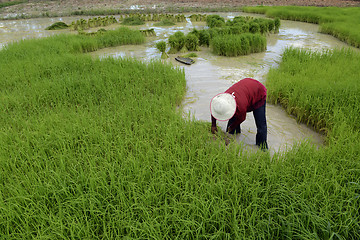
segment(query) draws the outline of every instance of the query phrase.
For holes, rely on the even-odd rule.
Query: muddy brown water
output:
[[[194,119],[209,122],[209,132],[210,130],[210,113],[209,104],[212,97],[217,94],[224,91],[234,83],[246,77],[255,78],[266,85],[266,75],[271,67],[277,67],[284,49],[291,46],[320,51],[337,48],[348,48],[349,46],[330,36],[318,32],[319,25],[288,21],[281,21],[281,27],[278,34],[268,35],[267,48],[266,52],[237,57],[222,57],[213,55],[207,47],[196,53],[199,57],[193,58],[196,62],[192,65],[185,65],[178,62],[173,59],[179,54],[171,55],[167,61],[175,66],[184,69],[187,82],[187,93],[184,103],[184,114]],[[283,151],[300,141],[306,141],[319,147],[323,145],[324,137],[305,125],[297,123],[294,117],[287,114],[281,107],[267,103],[266,113],[268,126],[268,142],[271,153]],[[177,31],[190,32],[193,28],[201,29],[206,27],[204,23],[191,22],[188,18],[187,22],[168,27],[158,27],[151,23],[135,28],[142,29],[154,28],[156,37],[149,37],[145,44],[138,46],[133,45],[102,49],[90,54],[96,57],[133,57],[145,61],[153,59],[160,59],[161,54],[155,47],[156,42],[162,40],[166,41],[168,37]],[[0,21],[0,48],[10,42],[30,38],[46,37],[54,34],[71,32],[69,30],[47,31],[43,29],[58,21],[63,21],[68,24],[80,17],[63,17],[61,18],[52,18]],[[249,151],[256,151],[255,140],[256,129],[252,113],[247,113],[247,119],[241,125],[242,133],[236,137],[236,141],[246,146]],[[217,13],[228,19],[239,15],[263,17],[259,15],[240,13]],[[226,122],[218,122],[218,126],[225,130]],[[108,27],[108,29],[119,27],[118,23]]]

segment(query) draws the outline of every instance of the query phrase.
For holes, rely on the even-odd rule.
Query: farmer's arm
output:
[[[246,112],[244,113],[240,113],[237,117],[235,121],[233,121],[233,123],[228,127],[227,132],[231,132],[233,130],[244,121],[245,121],[246,117]]]
[[[217,131],[216,120],[211,114],[211,119],[212,123],[211,127],[211,131],[214,135]]]

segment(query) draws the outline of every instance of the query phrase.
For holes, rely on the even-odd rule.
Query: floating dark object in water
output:
[[[190,65],[196,62],[192,59],[190,58],[179,57],[179,56],[174,59],[180,62],[185,64]]]

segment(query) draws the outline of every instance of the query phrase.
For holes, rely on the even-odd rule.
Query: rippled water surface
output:
[[[281,59],[281,55],[285,48],[292,46],[320,51],[327,49],[347,47],[347,45],[330,36],[318,33],[318,25],[288,21],[281,21],[281,27],[279,33],[269,35],[266,52],[237,57],[224,57],[214,56],[207,47],[196,53],[198,57],[193,59],[197,62],[190,66],[179,63],[173,59],[178,55],[170,55],[169,61],[176,66],[184,69],[186,77],[188,89],[184,104],[184,111],[196,119],[209,122],[210,131],[210,117],[209,102],[214,95],[225,90],[234,83],[245,77],[252,77],[266,84],[266,75],[271,67],[276,67]],[[283,150],[299,141],[308,141],[319,146],[323,144],[323,137],[303,124],[298,124],[294,118],[290,116],[279,106],[267,104],[268,138],[268,144],[272,153]],[[142,29],[154,28],[157,37],[149,37],[144,45],[136,46],[124,46],[103,49],[90,54],[96,57],[134,57],[141,60],[148,61],[152,59],[160,59],[161,53],[154,47],[157,41],[165,40],[176,31],[190,32],[193,28],[201,29],[205,27],[205,23],[193,23],[188,19],[186,23],[182,23],[171,27],[156,27],[151,23],[135,28]],[[64,17],[62,18],[51,18],[22,20],[0,21],[0,48],[9,42],[29,38],[45,37],[54,34],[70,32],[69,30],[51,31],[43,30],[48,26],[57,21],[63,21],[68,24],[75,20],[79,17]],[[248,149],[256,149],[255,144],[256,129],[252,113],[248,113],[247,118],[242,125],[242,132],[236,140],[246,145]],[[238,15],[250,15],[242,13],[219,13],[224,17],[230,19]],[[227,122],[218,122],[224,131]],[[116,24],[107,28],[115,28],[120,26]],[[260,14],[251,16],[262,17]]]

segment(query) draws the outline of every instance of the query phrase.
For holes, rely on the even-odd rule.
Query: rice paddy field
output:
[[[234,141],[226,146],[220,135],[214,140],[209,123],[183,117],[182,104],[186,91],[185,71],[159,59],[146,62],[130,58],[95,58],[86,53],[107,47],[129,44],[141,46],[147,39],[140,31],[122,28],[94,35],[78,34],[64,34],[38,39],[23,40],[5,45],[0,52],[0,238],[7,239],[360,239],[360,166],[359,117],[360,73],[358,69],[360,54],[350,49],[340,49],[318,52],[295,48],[286,49],[278,66],[271,69],[267,75],[268,101],[280,104],[300,122],[305,122],[326,136],[326,145],[320,148],[302,141],[286,151],[271,155],[267,152],[249,152]],[[354,15],[344,14],[343,19]]]

